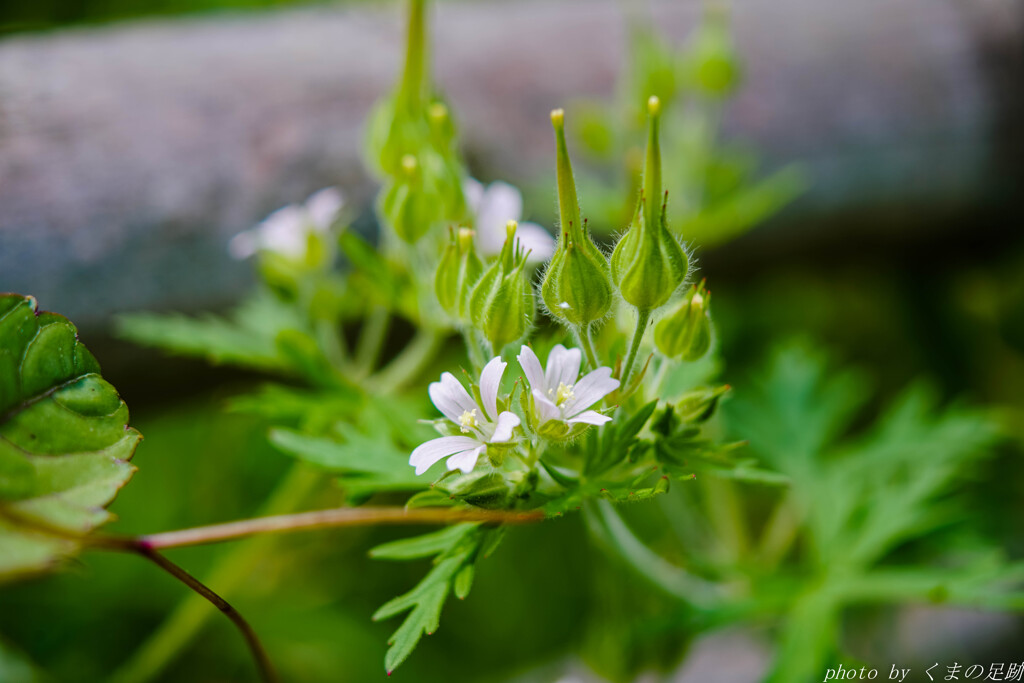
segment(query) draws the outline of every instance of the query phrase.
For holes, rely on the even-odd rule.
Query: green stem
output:
[[[591,331],[591,325],[589,324],[581,328],[574,328],[574,332],[580,345],[583,349],[585,355],[590,369],[594,370],[598,368],[599,364],[593,342]]]
[[[462,333],[469,357],[471,363],[477,373],[481,372],[486,362],[481,351],[480,346],[477,342],[471,329],[463,328]]]
[[[377,306],[370,311],[364,321],[357,348],[355,362],[360,372],[369,375],[377,364],[384,342],[390,316],[389,310],[382,306]]]
[[[110,679],[115,683],[142,683],[156,678],[195,637],[211,615],[204,598],[194,595],[181,602],[175,610],[160,626],[132,655]],[[216,586],[225,594],[233,592],[252,572],[252,568],[260,565],[260,559],[273,548],[276,538],[262,537],[238,546],[220,558],[204,582]],[[261,509],[260,514],[279,514],[292,511],[301,504],[323,479],[320,473],[300,464],[295,464]]]
[[[425,329],[418,332],[411,342],[404,348],[402,352],[378,373],[368,380],[368,384],[375,390],[385,394],[395,392],[408,382],[420,375],[437,353],[445,337],[436,330]]]
[[[417,110],[422,107],[425,92],[424,83],[424,77],[427,57],[426,52],[425,27],[425,0],[409,0],[407,41],[404,68],[402,77],[401,92],[411,110]]]
[[[623,387],[625,386],[636,358],[652,312],[648,309],[646,310],[638,310],[638,317],[637,324],[620,380]]]

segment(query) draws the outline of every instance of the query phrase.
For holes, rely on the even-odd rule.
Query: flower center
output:
[[[476,428],[478,425],[478,421],[476,416],[477,410],[475,409],[464,411],[459,418],[460,428],[463,433],[469,433],[472,428]]]
[[[548,394],[554,396],[554,401],[556,405],[561,405],[568,400],[574,398],[573,385],[567,385],[560,381],[558,388],[555,390],[549,389]]]

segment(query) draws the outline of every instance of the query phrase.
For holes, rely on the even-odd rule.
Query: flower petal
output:
[[[516,234],[517,240],[524,250],[529,252],[527,261],[531,263],[541,263],[550,259],[554,252],[555,244],[554,237],[544,228],[538,224],[527,222],[519,222]]]
[[[460,418],[464,412],[478,410],[478,407],[465,388],[451,373],[446,372],[441,375],[440,381],[429,384],[428,392],[432,402],[447,418],[456,424],[460,424]]]
[[[242,260],[252,257],[258,251],[259,245],[259,240],[257,235],[251,230],[246,230],[233,236],[228,245],[228,252],[233,259]]]
[[[483,184],[473,178],[467,177],[463,182],[463,192],[468,207],[475,216],[478,212],[485,193]]]
[[[337,188],[329,187],[320,190],[311,195],[307,200],[305,206],[307,214],[314,228],[320,232],[325,232],[334,222],[344,203],[343,196]]]
[[[570,386],[575,384],[580,370],[582,354],[580,348],[568,349],[559,344],[552,349],[548,357],[546,369],[546,389],[556,391],[560,383]]]
[[[504,411],[497,417],[495,430],[489,441],[492,443],[508,442],[512,436],[513,429],[521,423],[520,418],[512,412]]]
[[[480,392],[484,409],[490,421],[494,421],[497,417],[497,396],[500,386],[501,379],[507,363],[503,362],[500,357],[494,357],[483,369],[480,380]]]
[[[592,410],[587,410],[567,420],[568,424],[583,423],[593,425],[601,425],[611,421],[611,417]]]
[[[620,384],[618,380],[611,378],[611,367],[601,367],[589,373],[577,382],[574,387],[574,396],[562,405],[562,409],[565,414],[572,417],[585,410],[616,389]]]
[[[475,226],[478,234],[478,243],[483,254],[496,254],[500,251],[506,236],[505,228],[509,220],[519,220],[522,210],[522,198],[519,190],[510,184],[498,181],[489,185],[485,191],[476,216]]]
[[[547,388],[543,368],[538,358],[530,347],[523,345],[517,359],[527,379],[531,389],[538,389],[545,392]]]
[[[534,398],[534,405],[540,425],[549,420],[560,420],[562,416],[561,412],[555,404],[542,392],[538,389],[533,389],[532,394]]]
[[[448,436],[437,438],[426,442],[415,448],[410,457],[409,464],[416,468],[416,475],[420,475],[427,471],[431,466],[446,456],[457,454],[481,447],[480,442],[474,438],[459,436]]]
[[[473,470],[481,453],[486,449],[486,445],[481,445],[476,448],[459,453],[449,458],[446,465],[447,469],[451,471],[458,469],[467,474]]]

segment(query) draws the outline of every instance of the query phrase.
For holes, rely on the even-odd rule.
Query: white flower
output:
[[[518,189],[507,183],[496,181],[485,188],[479,181],[468,177],[463,184],[463,190],[468,205],[475,216],[475,226],[478,247],[481,253],[486,256],[498,255],[506,238],[506,225],[510,219],[518,222],[516,236],[518,241],[524,249],[530,252],[528,261],[534,263],[546,262],[554,252],[555,241],[551,234],[540,225],[528,222],[519,222],[522,212],[522,196]]]
[[[306,253],[310,233],[325,234],[337,218],[343,204],[342,194],[335,188],[324,188],[311,195],[303,205],[290,204],[272,213],[257,226],[237,234],[229,241],[228,250],[232,257],[240,260],[248,258],[260,251],[274,252],[290,258],[302,258]]]
[[[612,418],[588,408],[619,387],[619,381],[611,378],[611,368],[599,367],[578,380],[582,356],[580,348],[568,349],[558,344],[550,351],[546,371],[531,348],[523,345],[517,358],[530,385],[539,426],[551,420],[564,422],[569,425],[578,424],[602,425]]]
[[[486,451],[488,444],[508,442],[512,437],[513,429],[520,424],[520,418],[510,411],[497,412],[497,397],[502,376],[507,365],[496,356],[483,369],[479,383],[483,409],[477,404],[459,381],[450,372],[443,373],[439,382],[432,383],[429,387],[429,395],[435,406],[453,423],[460,429],[464,436],[446,436],[431,440],[417,447],[410,456],[410,465],[415,466],[417,475],[423,474],[435,463],[446,457],[448,471],[458,469],[465,473],[472,471],[480,455]]]

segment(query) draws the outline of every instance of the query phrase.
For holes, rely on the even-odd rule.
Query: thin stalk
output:
[[[621,377],[621,385],[625,386],[636,358],[651,315],[651,310],[638,310],[638,317],[637,324]]]
[[[355,358],[356,367],[365,375],[369,375],[377,364],[384,342],[390,316],[389,310],[382,306],[377,306],[372,309],[364,320],[363,328],[360,335]]]
[[[152,549],[165,549],[201,545],[237,539],[260,534],[269,534],[342,527],[395,524],[439,524],[459,522],[475,522],[511,524],[522,524],[540,521],[545,518],[543,512],[506,512],[494,510],[461,510],[446,508],[365,507],[361,508],[338,508],[300,513],[262,517],[175,531],[159,533],[139,537],[136,541],[144,547]]]
[[[208,620],[211,614],[204,600],[195,594],[178,604],[176,608],[118,670],[111,678],[112,683],[142,683],[156,678],[195,637]],[[272,537],[256,538],[239,546],[218,558],[209,574],[205,578],[205,584],[216,585],[223,594],[231,593],[250,576],[253,566],[258,566],[261,558],[271,551],[277,540]],[[291,469],[257,514],[274,515],[292,511],[306,499],[324,478],[320,473],[297,462]]]
[[[597,369],[599,365],[591,334],[591,325],[589,324],[581,328],[574,328],[574,332],[580,345],[583,349],[588,364],[591,370]]]
[[[411,342],[404,348],[402,352],[367,382],[376,390],[385,393],[391,393],[399,389],[405,384],[419,375],[436,355],[445,337],[436,330],[425,329],[418,332]]]
[[[144,544],[138,544],[135,550],[137,554],[149,560],[191,589],[196,594],[211,603],[229,619],[241,633],[257,666],[261,680],[267,683],[275,683],[280,680],[276,674],[270,661],[255,632],[250,625],[238,611],[224,599],[185,570],[151,548],[147,548]]]
[[[469,357],[475,371],[479,373],[483,368],[485,364],[485,360],[481,352],[480,346],[474,337],[472,330],[464,327],[462,333]]]

